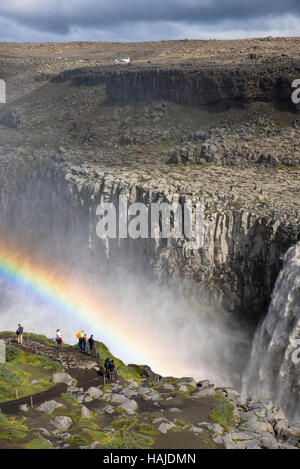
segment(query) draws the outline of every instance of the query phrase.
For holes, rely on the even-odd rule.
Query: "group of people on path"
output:
[[[105,377],[108,379],[112,379],[114,374],[115,366],[114,360],[107,357],[104,363],[105,371]]]
[[[89,339],[82,329],[76,335],[79,341],[78,344],[78,350],[83,352],[87,352],[87,344],[89,344],[90,356],[97,356],[97,352],[93,335],[91,335]],[[63,342],[62,333],[60,329],[57,329],[56,332],[55,342],[56,342],[58,350],[62,350],[62,346]],[[22,345],[23,343],[23,339],[24,329],[22,325],[18,323],[18,329],[17,327],[16,334],[18,339],[18,343]]]
[[[86,333],[82,330],[76,334],[78,341],[78,351],[81,351],[87,353],[87,344],[89,344],[90,356],[97,356],[97,349],[93,335],[88,338]],[[114,372],[115,368],[115,364],[113,359],[107,358],[104,363],[105,371],[105,375],[107,379],[112,379]],[[62,350],[62,346],[63,342],[62,333],[60,329],[57,329],[56,332],[55,342],[56,342],[58,350]],[[18,329],[16,330],[16,334],[18,338],[18,343],[22,345],[23,343],[23,339],[24,329],[22,325],[18,323]]]
[[[82,329],[75,335],[78,340],[78,344],[77,348],[79,352],[80,351],[87,353],[87,344],[89,344],[90,356],[97,356],[97,349],[95,345],[95,340],[92,334],[89,339],[87,335]],[[108,379],[112,379],[114,375],[115,365],[114,360],[107,357],[104,363],[105,371],[105,377]],[[62,335],[60,329],[56,330],[56,341],[59,350],[62,346]]]
[[[96,356],[97,352],[96,350],[95,343],[93,335],[91,335],[89,339],[87,335],[83,330],[80,330],[76,335],[77,340],[78,338],[78,350],[87,353],[87,345],[89,345],[90,352],[90,356]]]

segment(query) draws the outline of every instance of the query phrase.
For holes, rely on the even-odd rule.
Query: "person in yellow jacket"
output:
[[[82,330],[83,331],[79,331],[76,335],[76,336],[78,339],[78,349],[79,351],[82,350],[82,346],[83,338],[84,331]]]

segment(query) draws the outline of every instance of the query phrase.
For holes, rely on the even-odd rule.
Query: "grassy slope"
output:
[[[114,359],[115,364],[117,369],[120,376],[126,380],[133,379],[139,383],[141,378],[141,373],[139,367],[127,366],[119,359],[112,355],[106,345],[101,342],[97,342],[98,346],[98,349],[101,360],[101,363],[104,367],[104,362],[107,357]]]
[[[141,412],[140,408],[133,416],[127,415],[125,411],[116,407],[114,415],[109,416],[96,409],[91,410],[91,419],[81,420],[81,407],[73,394],[66,392],[55,398],[64,405],[50,415],[40,415],[35,423],[36,416],[29,413],[26,418],[20,416],[16,417],[7,416],[0,412],[0,448],[53,449],[51,442],[41,434],[36,433],[31,425],[47,428],[55,415],[71,416],[73,423],[69,430],[70,436],[64,441],[72,448],[87,446],[97,441],[97,448],[115,449],[144,448],[152,448],[162,437],[153,423],[151,409]],[[52,386],[51,378],[54,372],[58,371],[60,364],[45,357],[25,352],[19,348],[7,346],[7,363],[0,365],[0,401],[15,399],[15,389],[18,388],[20,397],[47,389]],[[97,342],[102,364],[107,357],[114,358],[116,366],[121,377],[125,380],[133,379],[140,383],[142,367],[136,366],[127,366],[119,359],[113,356],[105,345]],[[220,423],[226,432],[226,427],[232,423],[232,408],[220,398],[215,408],[211,409],[210,419]],[[178,420],[175,426],[167,436],[172,439],[172,435],[180,434],[190,438],[189,427],[193,424]],[[203,438],[198,437],[200,447],[215,447],[211,439],[204,431]],[[49,345],[56,345],[48,337],[29,334],[33,338]],[[178,394],[181,398],[191,400],[189,393],[180,393],[170,393],[168,395]],[[103,392],[112,392],[110,384],[106,384]],[[30,383],[34,378],[40,382],[36,384]],[[153,418],[161,416],[161,412],[156,412]],[[159,386],[154,384],[154,388],[159,392]]]
[[[19,398],[37,393],[49,389],[53,384],[51,380],[53,373],[61,370],[61,367],[59,363],[42,356],[27,353],[13,346],[6,346],[6,363],[0,365],[0,402],[16,399],[16,390],[17,390]],[[33,384],[33,380],[38,381],[37,383]]]

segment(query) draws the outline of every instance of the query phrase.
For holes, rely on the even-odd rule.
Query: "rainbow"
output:
[[[106,299],[102,291],[100,295],[76,279],[70,277],[69,273],[62,273],[48,263],[39,259],[34,259],[32,255],[28,255],[24,249],[6,244],[0,241],[0,278],[18,287],[23,288],[28,296],[45,301],[53,308],[53,313],[58,310],[71,319],[87,322],[101,334],[100,340],[110,345],[111,341],[119,344],[122,350],[130,350],[137,358],[139,363],[150,364],[154,369],[162,374],[172,374],[176,376],[176,366],[175,359],[166,357],[166,350],[154,341],[150,332],[141,327],[127,322],[126,315],[110,300]],[[74,329],[74,338],[77,331]]]

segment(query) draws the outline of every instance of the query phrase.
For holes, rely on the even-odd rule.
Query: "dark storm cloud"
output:
[[[294,0],[42,0],[0,0],[0,19],[10,22],[18,27],[25,27],[29,29],[59,35],[68,35],[74,28],[85,30],[116,30],[122,26],[129,26],[133,28],[139,24],[144,23],[156,25],[161,23],[163,34],[166,23],[181,25],[202,25],[215,31],[219,30],[217,25],[229,21],[233,28],[248,30],[251,23],[261,21],[267,18],[276,19],[278,27],[275,29],[280,29],[280,18],[288,15],[298,20],[300,16],[300,0]],[[0,40],[3,34],[0,29]]]

